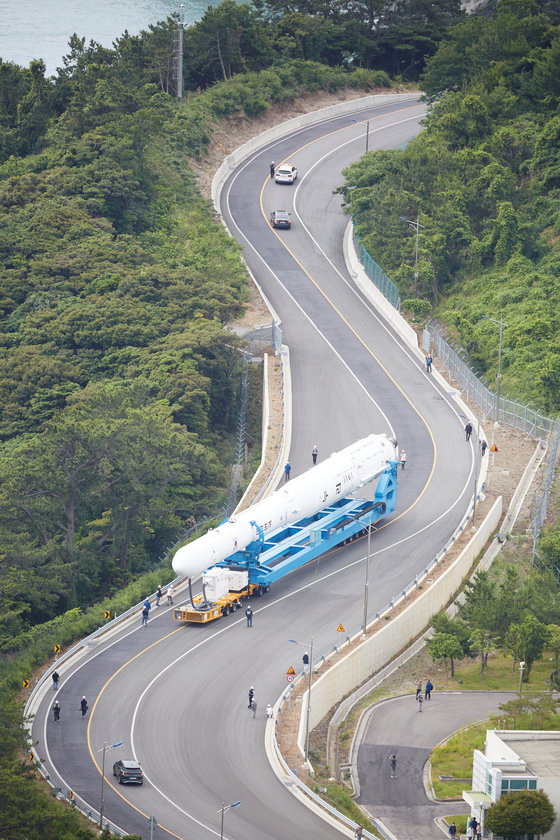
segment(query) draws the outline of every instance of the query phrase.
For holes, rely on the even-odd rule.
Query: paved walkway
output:
[[[360,791],[358,802],[374,817],[380,820],[398,840],[436,840],[443,836],[443,831],[435,822],[436,818],[454,814],[467,813],[468,806],[462,800],[440,803],[429,798],[423,780],[424,767],[433,748],[457,730],[471,723],[488,718],[489,713],[499,713],[499,706],[517,696],[515,692],[477,692],[433,691],[431,700],[423,702],[423,711],[419,714],[413,694],[381,702],[371,707],[361,722],[362,735],[357,738],[353,762],[357,769]],[[397,778],[391,779],[390,753],[397,754]],[[465,782],[465,789],[471,789],[471,782]]]

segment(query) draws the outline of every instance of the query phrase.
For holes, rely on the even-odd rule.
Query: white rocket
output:
[[[334,502],[351,494],[380,475],[396,457],[396,442],[385,435],[373,434],[354,443],[311,468],[301,475],[286,482],[281,489],[224,522],[201,537],[178,549],[172,561],[174,571],[179,575],[194,577],[237,551],[242,550],[260,536],[254,522],[261,528],[265,537],[282,526],[286,526],[306,516],[311,516]]]

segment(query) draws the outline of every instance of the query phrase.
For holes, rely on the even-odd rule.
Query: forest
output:
[[[272,0],[251,5],[225,0],[185,30],[184,100],[177,104],[174,65],[177,19],[156,23],[137,37],[124,33],[110,50],[75,34],[56,76],[47,78],[42,60],[22,68],[0,59],[0,553],[0,694],[4,714],[0,720],[0,836],[91,839],[75,813],[54,803],[35,785],[33,772],[22,756],[20,685],[51,654],[53,637],[65,645],[100,625],[104,607],[120,612],[152,590],[168,571],[157,566],[162,549],[187,523],[217,511],[226,491],[233,454],[242,358],[228,323],[243,312],[249,286],[237,245],[228,238],[198,189],[191,161],[205,158],[215,129],[230,118],[249,118],[302,96],[352,87],[365,92],[420,81],[432,104],[424,133],[401,152],[370,153],[348,171],[344,197],[371,254],[398,283],[412,310],[427,306],[450,326],[482,371],[493,377],[497,337],[480,322],[480,313],[503,313],[508,328],[503,374],[508,391],[554,412],[560,374],[556,325],[558,208],[558,20],[553,5],[508,1],[487,5],[481,14],[467,16],[456,1]],[[397,216],[419,217],[422,226],[418,289],[411,287],[411,238]],[[538,620],[560,623],[552,607]],[[548,535],[550,556],[560,542]]]
[[[437,52],[428,58],[419,83],[432,105],[423,132],[402,151],[371,153],[346,170],[342,194],[366,248],[398,286],[409,312],[439,319],[451,339],[466,351],[473,368],[495,389],[498,358],[498,331],[484,316],[504,320],[501,391],[554,416],[560,410],[560,141],[560,40],[560,11],[535,2],[504,0],[491,17],[472,17],[451,27]],[[414,281],[415,231],[404,224],[400,216],[419,222],[417,288]]]

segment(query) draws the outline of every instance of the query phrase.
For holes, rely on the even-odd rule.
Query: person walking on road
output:
[[[306,672],[309,666],[309,655],[306,651],[302,656],[302,660],[304,668],[304,672]]]
[[[355,836],[356,840],[362,840],[363,834],[363,826],[359,824],[355,830]]]
[[[56,700],[53,706],[54,717],[54,721],[57,722],[61,719],[60,718],[61,707],[58,701],[59,700]]]
[[[472,434],[473,429],[472,425],[469,420],[466,425],[465,428],[466,442],[469,442]]]
[[[270,177],[271,179],[274,178],[275,172],[275,164],[273,160],[270,164]]]
[[[173,587],[171,584],[167,590],[167,604],[169,605],[173,605]]]
[[[156,607],[160,607],[160,601],[162,597],[163,592],[162,591],[162,586],[161,584],[157,586],[156,595]]]
[[[433,689],[433,685],[430,680],[430,678],[428,678],[425,688],[425,700],[430,700],[431,698],[431,690]]]
[[[388,757],[390,758],[391,766],[391,778],[396,778],[397,772],[397,757],[395,753],[393,753]]]
[[[405,465],[407,460],[407,456],[405,451],[401,450],[400,456],[400,460],[402,469],[403,471],[405,469]]]
[[[290,478],[291,466],[288,460],[285,465],[284,469],[285,479],[286,483]]]
[[[253,612],[251,606],[248,606],[245,612],[246,616],[247,627],[252,627],[253,617]]]
[[[431,373],[432,371],[432,364],[433,360],[431,355],[429,353],[426,357],[426,365],[427,373]]]
[[[272,706],[270,705],[272,704],[268,704],[266,708],[266,712],[267,718],[273,718],[274,714],[274,711]]]
[[[88,704],[85,696],[84,695],[80,703],[82,718],[87,714],[88,708]]]
[[[59,680],[60,678],[58,673],[56,670],[52,673],[53,689],[55,691],[57,691],[59,686]]]
[[[317,464],[318,449],[316,444],[312,448],[312,457],[313,465]]]
[[[251,708],[251,704],[254,696],[254,688],[255,687],[251,686],[248,693],[248,700],[249,698],[248,708]]]
[[[415,697],[417,701],[418,697],[422,692],[422,680],[418,680],[416,683],[416,693]]]
[[[468,840],[473,840],[475,835],[474,828],[473,830],[472,822],[470,822],[467,828],[466,832]]]
[[[450,836],[451,840],[455,840],[457,832],[456,826],[454,822],[452,822],[449,827],[448,832]]]
[[[481,442],[481,452],[482,456],[484,456],[487,448],[488,446],[487,441],[483,439]]]

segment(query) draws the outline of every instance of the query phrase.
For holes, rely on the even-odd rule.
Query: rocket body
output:
[[[242,550],[258,537],[258,530],[253,523],[257,523],[265,535],[307,516],[311,516],[340,499],[351,494],[380,475],[396,457],[395,442],[382,435],[373,434],[354,443],[311,468],[301,475],[286,482],[284,486],[266,498],[231,518],[192,542],[178,549],[172,563],[174,571],[179,575],[193,577],[238,551]]]

